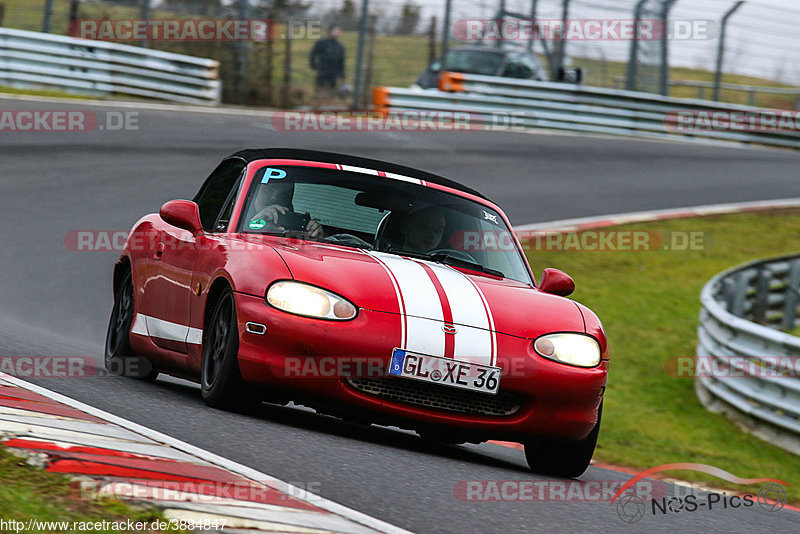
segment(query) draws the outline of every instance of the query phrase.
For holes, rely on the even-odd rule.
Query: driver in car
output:
[[[447,223],[446,218],[442,210],[435,206],[429,206],[414,211],[408,215],[405,226],[403,230],[403,242],[402,249],[410,252],[427,253],[440,247]]]
[[[253,205],[256,206],[257,213],[249,219],[254,220],[261,219],[276,227],[280,232],[287,229],[280,225],[281,216],[294,211],[292,201],[294,190],[294,183],[282,180],[273,182],[264,187],[258,189]],[[305,232],[312,237],[323,238],[323,228],[316,219],[310,219],[306,225]]]

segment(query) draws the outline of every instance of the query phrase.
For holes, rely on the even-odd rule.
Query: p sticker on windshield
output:
[[[498,220],[497,219],[497,215],[495,215],[491,214],[484,210],[483,212],[484,220],[488,220],[494,223],[495,224],[499,224]]]
[[[250,221],[249,226],[250,229],[261,229],[265,227],[266,225],[266,220],[257,218]]]
[[[271,179],[275,180],[286,178],[287,172],[281,169],[271,168],[267,167],[261,180],[261,184],[267,184]]]

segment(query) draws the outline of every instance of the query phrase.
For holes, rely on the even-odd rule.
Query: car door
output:
[[[148,332],[154,343],[160,347],[184,354],[188,353],[188,343],[198,343],[199,330],[190,327],[190,300],[196,289],[193,285],[194,268],[199,255],[215,249],[218,233],[227,231],[227,223],[222,218],[229,209],[237,191],[245,166],[243,160],[231,159],[222,162],[212,173],[204,183],[194,200],[198,204],[203,233],[195,236],[190,232],[165,223],[160,231],[154,257],[153,268],[145,289],[146,306],[150,311],[147,320]]]

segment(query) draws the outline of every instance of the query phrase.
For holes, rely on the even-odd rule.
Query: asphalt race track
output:
[[[503,206],[515,224],[640,210],[800,196],[800,153],[681,143],[656,143],[620,139],[503,132],[295,133],[273,131],[266,117],[142,110],[136,131],[48,132],[0,132],[2,199],[0,243],[4,255],[0,268],[0,353],[4,356],[87,356],[101,363],[105,330],[112,303],[111,272],[116,252],[76,252],[66,249],[64,235],[73,230],[126,230],[143,214],[156,211],[165,200],[192,197],[204,178],[222,157],[243,147],[288,146],[347,152],[409,164],[454,178],[481,191]],[[298,485],[311,484],[322,496],[414,532],[730,532],[795,532],[800,516],[787,510],[768,514],[757,509],[685,512],[645,518],[632,526],[622,521],[609,503],[463,502],[453,495],[458,480],[532,480],[521,451],[494,445],[452,447],[426,444],[410,433],[376,427],[362,427],[295,408],[264,407],[253,417],[205,408],[195,387],[163,378],[154,384],[109,377],[78,379],[35,379],[36,383]],[[99,114],[119,108],[4,100],[1,109],[90,109]],[[630,476],[591,466],[582,480],[625,480]]]

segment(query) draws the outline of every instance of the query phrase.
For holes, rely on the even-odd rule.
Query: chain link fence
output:
[[[268,36],[249,36],[243,40],[226,38],[202,39],[114,39],[135,45],[220,60],[225,103],[286,108],[366,108],[372,85],[409,86],[441,54],[444,42],[449,49],[476,43],[531,51],[555,80],[560,68],[581,68],[584,85],[650,92],[772,108],[795,109],[800,105],[800,65],[793,59],[800,50],[800,7],[780,0],[706,0],[702,3],[673,0],[366,0],[292,0],[0,0],[0,24],[12,28],[68,34],[71,20],[84,21],[268,21]],[[338,24],[342,31],[339,40],[345,49],[344,76],[333,91],[315,91],[315,73],[309,65],[309,55],[316,41],[327,36],[329,25]],[[516,20],[516,30],[534,27],[533,31],[503,34],[503,29]],[[482,38],[463,34],[469,24],[480,26]],[[492,36],[491,22],[499,23],[500,32]],[[353,102],[357,80],[360,102]],[[634,26],[633,36],[621,30]]]
[[[359,36],[360,4],[347,0],[295,1],[251,1],[191,0],[108,0],[54,1],[47,18],[48,4],[47,0],[1,0],[3,26],[41,32],[46,25],[51,33],[103,39],[161,50],[220,60],[220,77],[223,82],[223,103],[288,108],[347,108],[353,106],[353,92]],[[360,107],[368,108],[371,85],[409,85],[430,61],[431,19],[422,20],[420,7],[400,2],[389,2],[369,11],[365,28]],[[200,21],[213,21],[218,31],[226,21],[264,22],[267,35],[250,30],[241,41],[223,32],[216,38],[205,39],[179,34],[177,39],[125,39],[132,26],[124,24],[104,26],[102,22],[127,23],[141,20],[160,21],[193,21],[195,29]],[[345,51],[344,76],[332,91],[321,92],[315,91],[315,74],[310,65],[310,53],[316,41],[327,36],[332,24],[341,27],[340,41]],[[96,33],[86,32],[82,22],[99,22]],[[180,30],[191,29],[185,23]]]
[[[697,98],[770,108],[800,109],[800,64],[794,59],[800,51],[800,4],[780,0],[705,0],[701,3],[681,0],[537,0],[537,19],[562,19],[566,7],[568,20],[577,21],[651,21],[656,29],[652,38],[628,39],[595,39],[578,36],[566,41],[566,57],[576,66],[584,69],[584,80],[587,85],[661,93],[671,96]],[[526,0],[511,4],[526,5],[533,3]],[[715,95],[715,81],[719,86],[719,94]],[[658,38],[663,29],[665,39]]]

